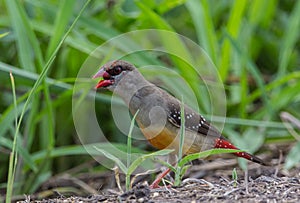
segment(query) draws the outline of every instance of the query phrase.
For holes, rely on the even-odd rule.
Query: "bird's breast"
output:
[[[168,124],[163,126],[153,127],[155,126],[149,127],[144,127],[142,124],[138,123],[142,132],[145,137],[151,144],[153,146],[158,149],[174,149],[177,153],[179,149],[180,139],[180,128],[177,128],[172,126]],[[204,137],[195,132],[190,131],[186,129],[185,133],[183,149],[183,154],[190,154],[199,152],[206,149],[208,145],[211,147],[211,142],[207,140],[206,141],[206,137]]]

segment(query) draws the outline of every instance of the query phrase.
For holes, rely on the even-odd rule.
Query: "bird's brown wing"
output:
[[[209,136],[212,138],[221,138],[222,136],[220,132],[214,127],[209,123],[207,122],[205,118],[193,110],[189,107],[185,105],[184,109],[185,119],[185,126],[186,130],[189,130],[197,133],[202,136]],[[168,121],[175,126],[179,128],[180,128],[181,124],[181,106],[178,100],[175,100],[168,102],[168,113],[167,111],[168,117]]]

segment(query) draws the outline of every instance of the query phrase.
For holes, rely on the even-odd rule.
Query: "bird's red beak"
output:
[[[105,71],[104,68],[102,68],[93,76],[93,80],[94,79],[102,77],[103,79],[99,81],[97,85],[96,84],[95,89],[101,88],[103,87],[107,87],[113,84],[114,83],[113,79],[112,79],[110,74]]]

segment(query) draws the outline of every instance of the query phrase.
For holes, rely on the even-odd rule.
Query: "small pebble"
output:
[[[139,202],[141,203],[145,201],[145,199],[143,198],[139,198],[138,201]]]

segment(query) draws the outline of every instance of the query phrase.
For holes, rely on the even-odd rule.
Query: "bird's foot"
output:
[[[163,178],[169,173],[171,169],[169,168],[166,170],[158,176],[157,177],[149,187],[151,188],[149,189],[161,188],[161,186],[159,186],[160,181],[161,183],[162,178]],[[166,186],[169,187],[171,187],[171,185]]]
[[[166,188],[170,188],[173,186],[171,184],[162,186],[159,185],[159,183],[154,183],[154,182],[148,187],[151,189],[157,189]]]

